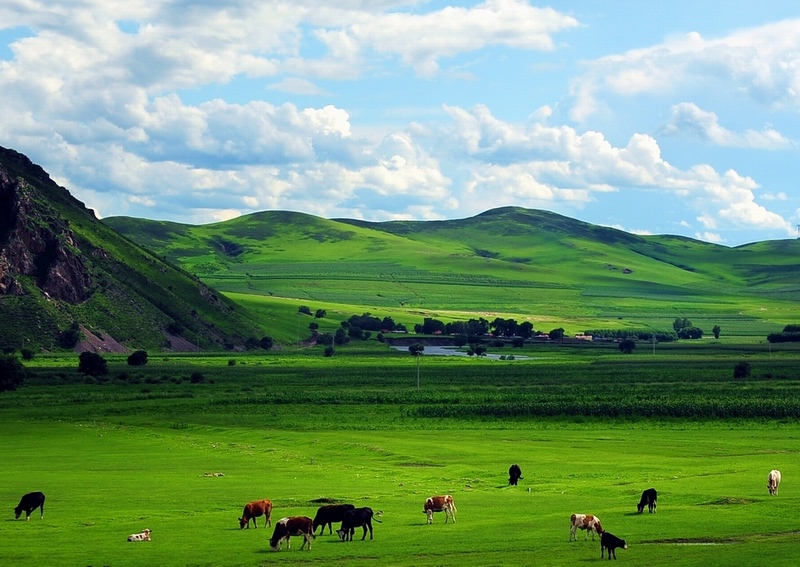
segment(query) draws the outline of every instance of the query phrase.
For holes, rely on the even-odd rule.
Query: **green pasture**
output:
[[[0,429],[3,433],[0,493],[8,514],[0,524],[0,565],[164,565],[255,566],[291,563],[330,565],[571,565],[599,560],[599,542],[568,542],[570,513],[598,514],[607,530],[627,540],[630,549],[618,551],[619,562],[640,565],[796,565],[800,560],[800,522],[793,513],[800,501],[794,478],[800,475],[799,353],[789,345],[771,350],[733,342],[713,348],[676,344],[623,356],[610,345],[552,345],[526,351],[530,358],[511,362],[422,355],[419,390],[416,386],[416,360],[399,350],[354,347],[327,359],[312,349],[262,354],[152,355],[145,368],[128,367],[123,356],[108,356],[110,375],[95,379],[78,375],[76,355],[38,356],[28,364],[32,374],[21,389],[0,395]],[[335,535],[319,535],[308,553],[294,537],[291,551],[272,552],[267,544],[271,529],[240,530],[237,521],[245,502],[263,497],[274,501],[274,520],[287,515],[313,515],[321,501],[347,501],[383,512],[373,541],[339,543]],[[452,493],[458,508],[457,523],[426,525],[421,505],[428,495]],[[47,493],[44,519],[14,520],[12,510],[21,495],[34,489]],[[658,514],[635,514],[640,491],[653,486],[659,490]],[[769,497],[765,476],[774,467],[785,477],[778,497]],[[734,363],[749,360],[753,374],[746,380],[731,380]],[[507,487],[507,468],[516,461],[525,476],[518,487]],[[153,541],[128,544],[127,535],[150,528]]]

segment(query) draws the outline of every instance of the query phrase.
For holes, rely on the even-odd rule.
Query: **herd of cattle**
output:
[[[372,521],[381,522],[376,516],[381,516],[382,512],[374,513],[370,507],[357,508],[351,504],[330,504],[319,507],[313,520],[305,516],[284,517],[276,522],[270,544],[273,550],[280,550],[284,541],[290,550],[290,536],[302,536],[304,540],[300,549],[306,546],[310,550],[318,528],[322,536],[326,525],[332,535],[332,524],[342,522],[337,532],[341,541],[352,541],[355,529],[360,527],[364,530],[361,540],[365,540],[368,530],[371,541],[373,537]],[[585,531],[585,541],[591,532],[593,542],[596,534],[600,537],[602,559],[608,551],[608,559],[616,558],[615,549],[627,549],[627,543],[604,529],[598,516],[587,514],[571,514],[569,541],[577,541],[577,530]],[[240,529],[249,528],[251,521],[256,529],[259,518],[264,517],[264,527],[272,526],[272,501],[264,499],[250,502],[245,505],[239,523]],[[445,512],[445,524],[450,518],[455,524],[457,510],[452,495],[438,495],[426,498],[423,508],[428,524],[432,524],[434,512]],[[38,508],[42,520],[45,500],[43,492],[31,492],[24,495],[14,510],[17,520],[24,510],[28,522],[32,512]],[[655,488],[644,489],[636,510],[641,514],[646,506],[651,514],[657,512],[657,492]],[[770,495],[777,495],[782,473],[778,470],[773,470],[768,473],[767,485]],[[509,485],[516,485],[523,477],[519,466],[515,464],[509,468]],[[151,541],[151,530],[146,529],[141,532],[129,536],[127,541]]]

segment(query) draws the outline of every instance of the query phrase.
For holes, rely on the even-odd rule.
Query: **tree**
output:
[[[721,329],[719,325],[715,325],[712,329],[712,333],[713,333],[715,339],[719,339]]]
[[[142,366],[147,364],[148,360],[148,355],[146,351],[142,350],[138,350],[128,356],[127,361],[129,366]]]
[[[309,324],[309,330],[313,333],[314,333],[319,330],[319,325],[317,322],[313,321],[310,323]]]
[[[681,318],[676,318],[673,323],[673,328],[678,334],[682,329],[692,327],[692,323],[686,316]]]
[[[27,375],[27,371],[23,365],[15,355],[0,355],[0,392],[7,391],[12,391],[21,386]]]
[[[751,374],[751,368],[749,363],[745,361],[737,363],[734,368],[733,373],[733,378],[748,378]]]
[[[273,348],[274,342],[272,338],[268,336],[263,336],[265,337],[262,337],[259,343],[262,349],[266,350],[270,350]]]
[[[301,306],[297,309],[299,313],[308,315],[312,315],[312,313],[309,307],[307,306]]]
[[[344,328],[340,328],[336,330],[334,337],[334,345],[341,346],[347,344],[349,341],[349,337],[347,336],[347,332]]]
[[[549,338],[552,340],[556,340],[560,341],[563,339],[565,331],[563,328],[556,328],[558,329],[554,329],[549,332]]]
[[[619,344],[619,349],[622,353],[627,354],[631,354],[636,347],[636,342],[631,339],[623,339]]]
[[[107,362],[102,356],[97,353],[88,351],[85,351],[79,354],[79,362],[78,371],[83,374],[96,377],[99,376],[103,376],[108,374]]]
[[[324,356],[327,357],[331,357],[335,354],[335,349],[331,344],[324,349]]]
[[[59,334],[58,343],[62,348],[70,349],[75,347],[80,340],[81,336],[79,325],[76,323],[72,323],[68,328],[64,330]]]
[[[31,350],[27,348],[22,348],[20,352],[21,355],[24,361],[29,361],[33,359],[35,355],[34,351]]]
[[[318,319],[325,318],[327,313],[325,309],[317,309],[314,315],[315,319]]]
[[[689,327],[684,327],[678,331],[678,337],[681,339],[698,339],[702,338],[703,334],[703,330],[696,327],[691,326]]]

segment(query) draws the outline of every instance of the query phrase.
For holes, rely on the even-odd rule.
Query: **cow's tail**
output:
[[[373,515],[373,520],[379,523],[383,523],[381,522],[383,521],[378,518],[383,516],[383,511],[379,511]]]

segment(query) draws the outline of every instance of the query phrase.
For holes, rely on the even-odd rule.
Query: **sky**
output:
[[[784,0],[705,2],[487,0],[479,1],[339,0],[6,0],[0,3],[0,145],[25,153],[101,218],[120,215],[197,224],[222,221],[261,210],[292,210],[329,218],[352,218],[372,221],[463,219],[502,205],[541,209],[637,234],[675,234],[728,246],[800,236],[800,7]]]

